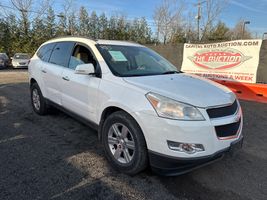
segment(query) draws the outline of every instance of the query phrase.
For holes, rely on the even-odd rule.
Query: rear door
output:
[[[34,72],[38,74],[38,76],[36,77],[41,77],[39,81],[38,79],[38,83],[41,88],[43,94],[45,98],[48,98],[48,91],[49,91],[46,86],[47,82],[47,73],[46,68],[48,68],[49,63],[48,63],[52,52],[56,43],[49,43],[44,45],[38,50],[37,55],[40,58],[38,59],[33,59],[30,66],[29,70]],[[37,67],[32,67],[32,66],[36,66]],[[38,68],[38,72],[37,70]],[[39,75],[40,73],[40,76]]]
[[[69,67],[64,69],[62,75],[63,79],[62,80],[62,103],[65,108],[91,121],[96,121],[96,109],[97,105],[98,89],[101,79],[95,76],[91,75],[87,75],[75,74],[75,70],[76,66],[80,64],[91,63],[95,66],[95,69],[100,68],[94,56],[88,46],[81,44],[76,44],[74,49],[73,49],[69,64]]]
[[[70,57],[74,44],[74,42],[56,42],[54,46],[50,57],[48,62],[43,65],[41,69],[46,90],[46,95],[48,99],[59,105],[62,105],[61,98],[61,88],[60,86],[62,78],[62,73],[64,68],[69,66],[68,65]]]

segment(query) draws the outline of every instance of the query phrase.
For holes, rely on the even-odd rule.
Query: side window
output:
[[[89,49],[81,45],[76,45],[72,53],[69,64],[69,68],[71,69],[75,69],[77,66],[77,65],[81,64],[92,63],[96,68],[96,63],[95,59],[94,59],[92,54]]]
[[[49,59],[51,55],[53,49],[55,45],[54,43],[49,43],[51,44],[47,44],[41,47],[37,53],[37,56],[42,60],[46,62],[48,62]]]
[[[53,50],[52,54],[49,61],[51,63],[65,67],[68,67],[68,65],[72,49],[74,45],[74,42],[57,42]]]

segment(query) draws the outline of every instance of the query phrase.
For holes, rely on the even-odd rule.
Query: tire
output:
[[[103,125],[102,132],[102,141],[107,159],[109,160],[113,167],[119,171],[129,175],[134,175],[144,170],[147,166],[148,160],[146,143],[142,131],[140,127],[137,123],[130,115],[123,111],[118,111],[108,116]]]
[[[44,115],[47,114],[48,110],[48,106],[44,97],[43,96],[41,91],[37,83],[33,83],[30,88],[31,94],[31,101],[34,112],[40,115]]]

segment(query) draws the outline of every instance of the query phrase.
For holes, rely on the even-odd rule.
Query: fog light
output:
[[[185,143],[176,142],[172,141],[167,141],[167,142],[169,149],[176,151],[184,152],[188,154],[193,154],[197,152],[200,152],[205,150],[203,145],[201,144]]]

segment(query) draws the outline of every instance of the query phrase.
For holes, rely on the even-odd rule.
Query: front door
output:
[[[67,109],[91,121],[96,122],[96,109],[98,93],[98,89],[101,79],[92,75],[75,74],[75,70],[76,66],[80,64],[91,63],[97,68],[97,62],[90,50],[84,45],[76,44],[71,56],[69,64],[69,67],[64,69],[62,75],[63,79],[62,80],[62,105]]]

